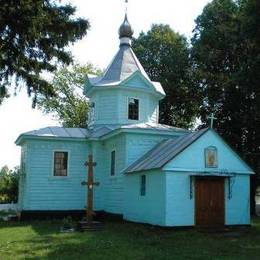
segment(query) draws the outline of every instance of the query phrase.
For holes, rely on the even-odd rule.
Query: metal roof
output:
[[[185,129],[171,126],[163,124],[153,123],[149,123],[149,122],[147,123],[141,123],[135,124],[123,125],[119,128],[124,129],[141,129],[154,130],[167,131],[184,132],[190,133],[190,131]]]
[[[119,38],[128,37],[128,38],[132,38],[134,32],[128,20],[127,14],[126,12],[124,20],[120,27],[118,32],[119,34]]]
[[[115,131],[116,130],[133,130],[133,131],[137,130],[141,130],[160,131],[166,133],[187,133],[191,132],[185,129],[174,127],[166,125],[153,123],[138,123],[138,124],[118,125],[98,125],[89,130],[89,138],[97,138],[102,137],[111,133]]]
[[[105,71],[103,76],[96,77],[88,76],[88,79],[91,85],[98,87],[112,86],[116,86],[121,84],[125,80],[138,71],[154,86],[155,90],[164,96],[165,93],[160,83],[151,81],[149,77],[142,66],[132,49],[130,45],[121,45],[117,53],[111,63]]]
[[[15,143],[19,143],[19,140],[23,137],[42,137],[61,138],[67,138],[84,139],[88,137],[88,130],[83,128],[67,128],[55,126],[56,127],[50,127],[42,128],[40,129],[27,132],[24,133],[19,136],[15,142]]]
[[[149,79],[148,75],[147,75],[130,46],[126,45],[122,45],[117,53],[111,63],[106,70],[103,76],[96,84],[99,85],[105,84],[109,82],[120,82],[126,79],[138,70],[142,73],[142,75]]]
[[[55,126],[53,127],[48,127],[35,130],[23,133],[18,137],[15,143],[19,144],[21,139],[25,137],[54,138],[66,138],[85,139],[98,138],[102,137],[111,133],[115,130],[125,129],[134,130],[157,130],[165,132],[187,132],[187,130],[160,124],[150,123],[138,123],[140,124],[120,125],[98,125],[91,128],[86,129],[82,128],[67,128]]]
[[[128,173],[153,169],[157,169],[162,167],[171,160],[184,150],[201,136],[210,128],[204,128],[204,129],[184,135],[174,139],[168,139],[164,140],[158,144],[152,149],[132,164],[123,172]]]

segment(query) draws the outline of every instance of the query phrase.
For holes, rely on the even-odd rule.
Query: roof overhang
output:
[[[140,134],[159,135],[167,137],[168,136],[179,136],[183,135],[183,132],[180,131],[180,132],[172,130],[168,130],[152,129],[131,128],[120,128],[118,129],[112,130],[112,131],[98,138],[91,138],[90,136],[89,140],[105,140],[122,133],[129,133]]]
[[[88,97],[92,95],[94,91],[109,90],[122,89],[122,87],[126,86],[128,82],[132,80],[135,77],[137,77],[147,84],[150,87],[146,89],[142,88],[127,86],[128,89],[131,89],[135,91],[142,92],[150,93],[157,96],[159,100],[160,99],[163,99],[166,95],[160,83],[158,82],[153,82],[147,79],[140,71],[136,71],[131,75],[127,78],[122,81],[113,81],[99,82],[100,77],[92,78],[87,78],[84,89],[84,95],[88,96]]]
[[[36,140],[53,141],[55,140],[60,141],[70,141],[79,142],[83,142],[88,140],[88,138],[84,138],[66,137],[48,136],[38,136],[22,134],[15,140],[15,144],[19,146],[23,145],[23,143],[29,140]]]

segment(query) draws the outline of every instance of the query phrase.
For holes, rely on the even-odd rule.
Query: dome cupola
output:
[[[119,29],[119,37],[120,39],[125,37],[130,38],[132,38],[134,32],[128,20],[127,15],[126,13],[125,16],[124,20]]]

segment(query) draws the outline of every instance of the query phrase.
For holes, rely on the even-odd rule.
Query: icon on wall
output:
[[[212,168],[218,167],[217,156],[217,148],[213,146],[208,146],[210,147],[205,148],[205,167]]]

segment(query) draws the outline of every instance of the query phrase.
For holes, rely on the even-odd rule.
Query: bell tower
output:
[[[123,22],[120,26],[118,31],[120,43],[118,51],[110,64],[107,68],[102,76],[98,77],[93,77],[89,76],[85,85],[84,93],[90,100],[90,108],[88,125],[90,128],[96,125],[119,125],[143,123],[158,123],[159,108],[158,104],[160,99],[164,98],[165,93],[160,83],[151,81],[132,49],[131,46],[131,42],[134,32],[130,24],[126,12]]]

